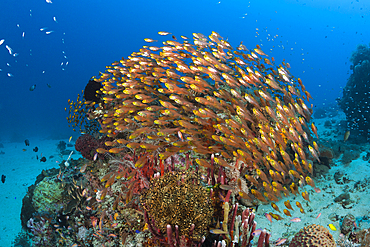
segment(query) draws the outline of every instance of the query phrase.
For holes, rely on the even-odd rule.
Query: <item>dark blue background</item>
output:
[[[238,1],[224,0],[144,1],[113,0],[109,1],[89,0],[54,0],[51,5],[42,0],[20,0],[16,1],[2,0],[0,4],[0,39],[5,39],[4,44],[0,46],[0,135],[0,141],[21,141],[27,138],[68,138],[72,133],[65,119],[67,115],[64,111],[69,98],[75,100],[90,78],[104,70],[105,66],[140,49],[145,43],[143,38],[162,39],[156,32],[167,31],[177,36],[184,35],[191,38],[193,31],[209,35],[213,30],[228,38],[235,48],[242,40],[248,48],[254,48],[258,43],[267,54],[274,57],[279,64],[283,59],[291,64],[291,71],[294,76],[300,77],[314,98],[315,105],[320,106],[332,102],[341,95],[341,90],[349,77],[350,55],[360,43],[369,44],[370,39],[369,24],[370,2],[362,0],[355,1],[335,0],[264,0]],[[12,57],[4,46],[9,45],[20,56]],[[43,26],[55,32],[48,35],[40,31]],[[38,85],[33,92],[28,89],[34,84]],[[68,61],[68,67],[59,65]],[[6,73],[11,73],[15,77],[8,77]],[[55,15],[58,23],[52,21]],[[68,59],[63,57],[63,50]]]

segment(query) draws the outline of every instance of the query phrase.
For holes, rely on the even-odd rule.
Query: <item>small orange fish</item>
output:
[[[171,34],[171,33],[163,31],[159,31],[158,34],[164,36]]]
[[[265,216],[272,224],[272,216],[270,214],[266,213],[265,212]]]
[[[321,191],[322,190],[318,188],[314,188],[314,189],[316,193],[320,193]]]
[[[145,38],[144,41],[149,42],[147,43],[157,42],[157,40],[154,40],[149,38]]]
[[[271,206],[277,211],[281,213],[281,212],[278,207],[275,203],[271,202]]]
[[[307,176],[305,179],[308,185],[309,185],[314,188],[316,188],[314,181],[309,177]]]
[[[283,211],[285,215],[289,216],[290,218],[292,216],[290,212],[286,209],[283,210]]]
[[[275,218],[274,219],[279,221],[280,220],[285,219],[283,218],[279,215],[278,214],[274,214],[270,212],[269,214],[273,217],[271,218]]]
[[[297,207],[301,209],[303,209],[303,208],[300,202],[297,201],[296,204]]]
[[[284,202],[284,204],[288,209],[293,210],[294,210],[291,205],[289,200],[288,200]]]
[[[303,192],[302,193],[302,197],[306,200],[310,202],[309,196],[307,191]]]
[[[311,125],[312,132],[313,131],[317,138],[319,138],[317,133],[317,129],[315,125],[314,124],[313,122]]]

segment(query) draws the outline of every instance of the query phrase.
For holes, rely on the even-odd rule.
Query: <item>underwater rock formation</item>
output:
[[[350,60],[353,64],[351,68],[353,72],[348,79],[347,84],[343,90],[343,97],[339,101],[339,105],[346,115],[347,121],[347,126],[353,134],[356,133],[358,137],[364,136],[366,138],[370,137],[370,88],[370,47],[363,45],[359,45],[356,51],[353,52]]]
[[[44,211],[57,211],[60,209],[63,189],[61,185],[62,184],[58,182],[53,178],[45,177],[36,187],[34,190],[32,202],[35,209],[35,210],[39,212]]]
[[[337,245],[336,244],[333,237],[329,231],[329,230],[324,227],[320,225],[313,224],[308,226],[307,226],[300,230],[294,237],[291,241],[289,245],[289,247],[298,247],[302,246],[319,247],[334,247]]]

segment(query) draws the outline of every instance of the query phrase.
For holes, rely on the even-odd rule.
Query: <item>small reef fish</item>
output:
[[[321,215],[321,213],[319,213],[316,218],[317,220]]]
[[[284,204],[288,209],[293,210],[294,210],[291,205],[289,200],[288,200],[284,202]]]
[[[350,135],[350,131],[349,130],[345,132],[343,142],[346,142],[348,139]]]
[[[289,216],[290,218],[292,216],[290,212],[286,209],[283,210],[283,211],[285,215]]]
[[[2,184],[3,183],[5,183],[6,176],[3,174],[1,177]]]
[[[296,217],[294,218],[293,218],[289,221],[294,222],[299,222],[302,220],[300,218]]]
[[[36,84],[32,85],[29,89],[30,91],[34,91],[36,88]]]
[[[171,33],[163,31],[159,31],[161,32],[158,32],[158,34],[164,36],[170,34],[171,34]]]
[[[329,228],[334,231],[336,231],[337,230],[335,226],[332,224],[328,224]]]
[[[278,246],[283,244],[288,240],[286,239],[280,239],[280,238],[276,241],[275,246]]]
[[[25,145],[28,146],[30,145],[30,142],[27,138],[25,141]]]
[[[278,214],[274,214],[270,212],[269,214],[273,217],[271,218],[273,218],[278,221],[283,219],[285,218],[283,218],[279,215]]]
[[[280,212],[279,208],[275,203],[271,202],[271,206],[277,211],[281,213],[281,210]]]
[[[36,146],[33,150],[34,152],[38,152],[38,147]]]
[[[4,43],[5,39],[1,39],[3,40],[0,40],[0,45],[2,45]]]
[[[270,214],[266,213],[265,212],[265,216],[272,224],[272,216]]]
[[[46,157],[42,157],[40,160],[40,162],[46,162]]]
[[[260,228],[256,230],[251,234],[254,236],[259,236],[261,234],[262,230],[261,228]]]

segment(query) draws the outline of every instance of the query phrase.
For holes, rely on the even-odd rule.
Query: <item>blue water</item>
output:
[[[67,138],[73,133],[66,120],[67,114],[64,110],[69,98],[75,100],[90,78],[104,70],[105,66],[140,49],[145,43],[143,38],[162,39],[157,31],[169,31],[179,38],[180,34],[191,38],[193,32],[198,32],[208,35],[214,30],[227,38],[235,48],[242,40],[248,48],[254,48],[258,43],[267,54],[274,57],[279,64],[283,59],[291,64],[291,71],[294,76],[301,78],[307,89],[314,98],[313,103],[317,106],[334,102],[336,98],[341,96],[341,92],[351,72],[349,58],[357,45],[363,43],[368,44],[370,40],[369,24],[370,2],[363,0],[285,0],[268,0],[234,1],[228,0],[144,1],[52,0],[51,4],[43,0],[32,1],[20,0],[16,1],[2,0],[0,4],[0,39],[6,39],[0,47],[0,120],[0,141],[22,141],[27,138]],[[13,57],[4,45],[11,47],[18,56]],[[37,88],[32,92],[28,89],[35,84]],[[46,31],[55,31],[49,34]],[[39,30],[48,27],[43,31]]]

